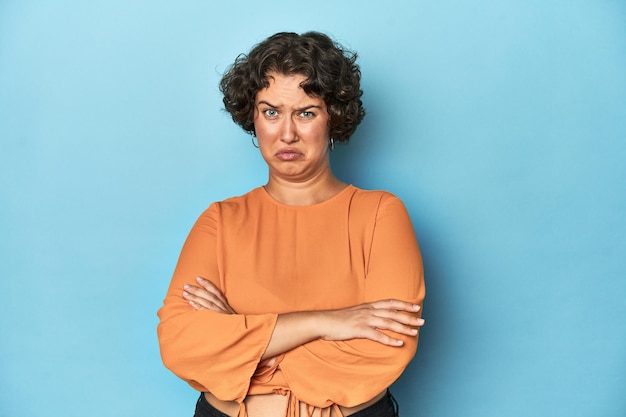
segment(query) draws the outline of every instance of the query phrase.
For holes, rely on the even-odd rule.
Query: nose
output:
[[[291,117],[287,117],[282,120],[282,123],[280,129],[280,140],[285,143],[292,143],[298,140],[296,125],[294,121]]]

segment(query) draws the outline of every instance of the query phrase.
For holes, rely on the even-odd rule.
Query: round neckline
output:
[[[322,206],[327,204],[339,198],[350,190],[354,189],[354,186],[351,184],[347,184],[343,189],[331,197],[325,200],[318,203],[307,205],[290,205],[279,201],[272,196],[264,186],[259,187],[260,191],[264,196],[268,200],[274,204],[283,207],[292,209],[307,208],[314,208]]]

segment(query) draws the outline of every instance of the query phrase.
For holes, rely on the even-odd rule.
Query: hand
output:
[[[198,276],[196,280],[200,286],[186,285],[184,286],[183,297],[188,301],[191,306],[197,310],[202,310],[207,309],[218,313],[227,314],[237,314],[234,309],[231,308],[222,292],[210,281]],[[272,357],[263,365],[269,367],[273,366],[276,360],[276,357]]]
[[[415,316],[421,307],[404,301],[392,299],[358,305],[353,307],[336,310],[323,311],[319,312],[322,316],[322,339],[338,341],[362,338],[371,340],[388,346],[401,346],[404,342],[379,330],[388,330],[398,334],[415,337],[418,333],[418,328],[424,324],[424,320]]]
[[[191,306],[197,310],[202,310],[207,309],[218,313],[227,314],[236,314],[235,310],[231,308],[222,292],[210,281],[201,277],[197,277],[196,280],[199,286],[188,285],[184,285],[183,298],[187,300]]]

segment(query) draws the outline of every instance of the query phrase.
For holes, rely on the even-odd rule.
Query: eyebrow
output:
[[[322,107],[318,105],[312,105],[314,104],[295,109],[295,111],[305,111],[311,109],[322,109]],[[260,100],[257,105],[265,104],[266,105],[272,108],[280,108],[280,106],[277,106],[270,103],[264,100]]]

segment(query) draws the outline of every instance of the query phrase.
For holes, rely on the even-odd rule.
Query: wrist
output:
[[[304,311],[295,313],[298,324],[300,331],[306,334],[305,338],[311,341],[324,338],[324,323],[325,315],[323,311]]]

